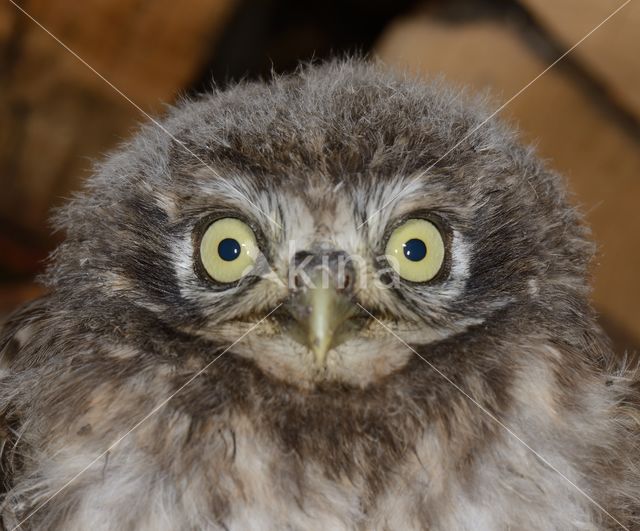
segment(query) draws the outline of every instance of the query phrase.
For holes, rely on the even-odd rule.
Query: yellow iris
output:
[[[445,246],[443,238],[437,227],[429,221],[424,219],[409,219],[393,231],[387,243],[385,253],[390,263],[401,278],[414,282],[426,282],[434,278],[443,266],[445,255]]]
[[[258,253],[258,249],[254,233],[247,224],[236,218],[222,218],[214,222],[206,229],[200,244],[200,260],[205,270],[213,280],[222,283],[229,283],[237,281],[249,272],[254,266]]]

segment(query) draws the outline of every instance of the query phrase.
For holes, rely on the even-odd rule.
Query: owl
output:
[[[361,60],[337,60],[263,82],[247,82],[179,103],[161,121],[148,124],[98,166],[83,191],[56,215],[57,226],[67,233],[43,277],[48,294],[16,311],[4,324],[0,344],[1,518],[6,529],[61,530],[566,530],[637,529],[640,524],[640,384],[629,364],[617,363],[591,308],[588,272],[593,250],[588,231],[559,178],[477,99],[435,82],[425,82]]]

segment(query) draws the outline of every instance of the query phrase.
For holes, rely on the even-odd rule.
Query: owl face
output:
[[[403,365],[411,354],[388,330],[411,342],[428,343],[458,333],[479,322],[478,317],[456,307],[469,275],[469,249],[451,202],[444,194],[424,194],[431,179],[410,175],[387,180],[309,178],[313,185],[292,187],[286,179],[267,190],[251,191],[251,177],[215,180],[206,169],[195,177],[202,185],[195,205],[173,205],[173,212],[190,212],[189,220],[180,220],[183,231],[173,245],[172,254],[183,296],[206,316],[205,322],[187,326],[189,332],[232,343],[259,319],[271,313],[267,321],[255,329],[233,347],[234,354],[251,358],[263,369],[279,377],[307,383],[328,378],[363,384],[380,378]],[[393,206],[382,208],[391,197]]]
[[[77,282],[81,268],[83,283],[107,297],[125,298],[175,330],[229,349],[228,355],[245,357],[270,376],[305,387],[327,380],[365,387],[404,367],[413,353],[398,338],[428,355],[430,347],[451,340],[467,341],[489,325],[497,329],[505,313],[563,303],[569,292],[580,292],[589,252],[582,230],[555,176],[545,170],[526,149],[519,147],[506,129],[487,118],[481,108],[445,88],[397,78],[366,65],[334,64],[262,85],[249,84],[181,105],[164,121],[174,140],[150,126],[99,169],[86,194],[74,202],[60,217],[70,236],[60,251],[53,282]]]

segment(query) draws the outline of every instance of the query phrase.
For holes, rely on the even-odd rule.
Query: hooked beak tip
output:
[[[306,346],[312,352],[315,365],[319,368],[325,368],[329,351],[343,341],[350,331],[350,318],[355,314],[355,305],[351,298],[331,287],[316,287],[306,289],[294,295],[289,307],[290,312],[297,324],[292,331],[293,337]]]
[[[309,344],[314,356],[315,365],[319,368],[324,368],[328,352],[332,345],[333,335],[327,334],[322,337],[316,336],[309,336]]]

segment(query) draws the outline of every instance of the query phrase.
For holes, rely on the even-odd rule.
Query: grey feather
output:
[[[178,104],[161,122],[171,136],[150,123],[97,167],[83,191],[55,216],[58,227],[67,233],[43,278],[51,293],[20,310],[5,323],[0,340],[0,423],[2,493],[0,512],[6,528],[25,520],[22,529],[564,529],[637,529],[640,525],[639,378],[629,367],[618,367],[589,303],[588,268],[594,252],[589,233],[558,175],[546,167],[478,100],[438,84],[400,76],[359,61],[342,61],[300,70],[267,83],[246,83]],[[360,256],[359,279],[376,275],[390,226],[416,211],[435,216],[447,227],[448,263],[437,281],[424,284],[398,282],[390,288],[367,284],[354,295],[369,312],[413,347],[415,353],[364,313],[356,337],[331,351],[324,373],[308,370],[308,353],[288,336],[279,310],[222,355],[226,348],[288,297],[287,287],[272,280],[288,278],[290,239],[301,249],[326,244]],[[230,214],[246,221],[256,234],[269,275],[253,275],[231,287],[210,282],[197,268],[197,229],[210,218]],[[178,393],[114,447],[109,447],[179,389]],[[205,367],[204,373],[182,389],[183,384]]]

